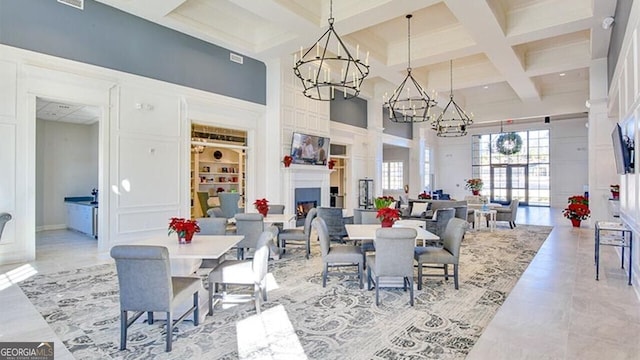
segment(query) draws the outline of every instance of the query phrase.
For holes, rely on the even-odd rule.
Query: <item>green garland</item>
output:
[[[522,147],[522,143],[523,143],[522,139],[518,134],[514,132],[504,133],[499,136],[496,143],[497,151],[504,155],[510,155],[514,154],[519,153]]]

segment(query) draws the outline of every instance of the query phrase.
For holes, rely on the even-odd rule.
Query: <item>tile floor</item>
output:
[[[640,303],[635,288],[627,285],[625,271],[620,269],[618,256],[613,247],[602,247],[600,282],[595,280],[593,257],[593,231],[584,224],[582,228],[572,228],[556,209],[530,207],[519,209],[517,223],[555,226],[551,234],[466,359],[640,359]],[[73,359],[44,320],[15,283],[32,272],[49,273],[112,261],[107,254],[98,254],[95,240],[76,233],[64,231],[49,231],[38,234],[37,260],[31,263],[0,266],[0,303],[5,306],[0,306],[0,341],[48,341],[55,339],[55,359]]]

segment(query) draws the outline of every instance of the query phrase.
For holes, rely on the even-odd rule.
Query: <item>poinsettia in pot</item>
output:
[[[376,218],[380,219],[382,227],[392,227],[392,226],[396,220],[400,219],[400,212],[398,209],[387,207],[383,207],[377,211]]]
[[[616,185],[618,184],[614,185],[610,185],[610,190],[612,197],[612,199],[619,199],[619,197],[620,185]]]
[[[282,162],[287,169],[290,166],[293,160],[293,157],[289,155],[285,155]]]
[[[327,163],[328,167],[330,170],[333,169],[336,163],[336,160],[330,159]]]
[[[482,190],[483,186],[483,180],[479,178],[474,178],[466,180],[465,188],[469,190],[471,190],[473,195],[479,195],[479,192]]]
[[[576,195],[568,198],[569,205],[563,211],[563,215],[567,218],[571,220],[573,227],[580,227],[581,220],[585,220],[590,217],[590,210],[588,205],[589,203],[587,198],[580,195]]]
[[[269,201],[265,198],[261,199],[258,199],[253,203],[256,209],[261,215],[266,217],[269,210],[268,202]]]
[[[170,219],[168,230],[168,236],[175,232],[178,236],[179,243],[191,243],[193,235],[197,232],[201,232],[197,221],[189,219],[179,218],[174,217]]]

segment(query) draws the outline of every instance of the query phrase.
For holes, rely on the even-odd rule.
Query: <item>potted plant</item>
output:
[[[375,208],[379,210],[380,209],[389,207],[391,204],[395,203],[396,200],[391,196],[382,196],[374,199],[374,204]]]
[[[586,220],[590,215],[589,203],[587,198],[580,195],[576,195],[568,198],[569,205],[563,211],[563,215],[567,218],[571,220],[573,227],[580,227],[581,220]]]
[[[610,185],[610,191],[612,195],[612,199],[619,199],[619,195],[620,187],[617,183],[616,185]]]
[[[431,199],[431,195],[429,194],[425,191],[421,192],[423,193],[418,194],[418,199]]]
[[[332,159],[330,159],[327,164],[329,169],[333,169],[336,163],[336,161]]]
[[[465,188],[469,190],[471,190],[473,195],[479,195],[479,192],[482,190],[483,186],[483,180],[479,178],[474,178],[466,180]]]
[[[269,201],[265,198],[261,199],[257,199],[253,204],[254,204],[256,209],[261,215],[266,217],[269,209],[268,202]]]
[[[380,219],[382,227],[391,227],[395,221],[400,218],[400,212],[398,209],[387,207],[382,207],[377,212],[376,218]]]
[[[289,155],[285,155],[282,161],[284,164],[284,166],[288,168],[291,164],[293,160],[293,157]]]
[[[197,221],[189,219],[179,218],[174,217],[170,219],[168,230],[168,235],[173,233],[177,233],[179,243],[191,243],[193,235],[197,232],[201,232]]]

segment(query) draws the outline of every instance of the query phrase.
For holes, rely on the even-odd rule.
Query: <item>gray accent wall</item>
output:
[[[240,99],[260,104],[266,104],[266,67],[263,62],[244,56],[244,65],[229,61],[230,50],[225,49],[91,0],[85,0],[84,11],[50,0],[0,0],[0,43],[6,45],[77,61]]]
[[[389,120],[389,114],[388,109],[382,108],[383,127],[384,127],[383,133],[400,137],[408,139],[413,139],[413,124],[397,123]]]
[[[330,104],[330,120],[333,121],[366,129],[367,127],[367,119],[368,115],[367,110],[367,101],[363,99],[356,97],[346,100],[340,96],[337,96],[336,99],[332,100]]]

